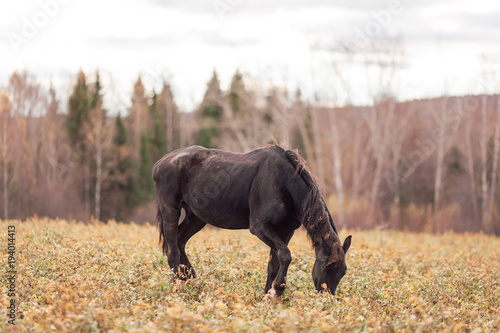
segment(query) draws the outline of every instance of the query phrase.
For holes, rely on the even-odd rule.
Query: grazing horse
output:
[[[280,297],[285,288],[287,270],[291,261],[291,255],[288,244],[295,230],[303,224],[315,250],[316,258],[312,272],[315,288],[319,291],[326,290],[334,294],[339,282],[346,272],[345,255],[351,243],[351,235],[341,244],[337,231],[318,186],[297,152],[286,150],[277,145],[273,145],[246,153],[235,153],[195,146],[178,149],[166,155],[154,164],[152,171],[157,201],[157,220],[160,242],[176,279],[185,280],[197,276],[184,250],[187,241],[207,224],[226,229],[247,229],[270,247],[270,253],[265,291]],[[182,209],[186,210],[184,220],[179,224]]]

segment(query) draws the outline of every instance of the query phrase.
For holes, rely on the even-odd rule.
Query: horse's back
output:
[[[248,153],[235,153],[214,149],[208,149],[198,146],[192,146],[174,151],[157,162],[153,168],[153,176],[159,196],[168,196],[175,201],[182,201],[196,215],[207,223],[224,228],[248,228],[251,208],[262,207],[268,207],[274,202],[278,203],[274,207],[285,207],[282,203],[287,197],[286,184],[294,173],[294,167],[287,159],[282,148],[277,146],[273,146],[254,150]]]

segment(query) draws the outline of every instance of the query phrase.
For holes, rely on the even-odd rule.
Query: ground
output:
[[[354,235],[347,258],[348,270],[339,287],[335,296],[314,292],[311,273],[315,254],[304,232],[300,229],[292,239],[290,246],[293,258],[289,271],[287,288],[281,300],[270,300],[263,295],[269,249],[247,231],[232,231],[206,228],[188,243],[187,251],[199,277],[186,283],[173,283],[167,262],[158,245],[158,231],[151,225],[120,224],[115,222],[90,224],[34,218],[26,221],[1,221],[0,226],[2,232],[0,261],[7,268],[8,225],[15,225],[16,295],[17,308],[15,326],[10,325],[4,309],[0,318],[0,331],[142,332],[195,330],[208,332],[245,331],[258,332],[267,331],[284,332],[307,331],[413,331],[500,332],[500,238],[481,234],[450,234],[438,235],[383,231],[341,231],[340,236]],[[0,302],[5,310],[10,300],[6,280],[2,278]]]

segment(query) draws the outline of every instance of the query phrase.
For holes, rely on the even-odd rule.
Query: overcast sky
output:
[[[184,111],[190,111],[202,98],[206,84],[214,68],[219,74],[223,88],[227,87],[234,72],[238,67],[245,75],[250,85],[286,85],[291,91],[300,87],[309,98],[315,93],[338,103],[345,102],[346,95],[331,92],[340,89],[334,82],[331,61],[341,60],[338,45],[342,41],[361,54],[366,50],[366,42],[386,36],[399,36],[405,51],[404,65],[397,76],[394,89],[400,100],[436,96],[444,93],[455,94],[500,91],[500,86],[484,84],[480,77],[498,71],[500,60],[500,0],[483,0],[469,1],[455,0],[381,1],[377,0],[339,1],[328,0],[290,1],[262,0],[207,0],[185,1],[154,0],[30,0],[10,1],[0,0],[0,86],[5,85],[12,71],[26,69],[34,73],[43,84],[53,83],[63,95],[68,93],[79,69],[91,74],[98,68],[107,88],[108,108],[126,108],[135,81],[140,73],[148,89],[161,86],[161,78],[167,79],[172,85],[177,102]],[[367,72],[359,69],[347,69],[341,67],[351,85],[351,97],[355,103],[370,103],[370,92],[378,89],[367,83]]]

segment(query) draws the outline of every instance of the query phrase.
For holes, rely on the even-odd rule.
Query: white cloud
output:
[[[113,77],[114,89],[119,91],[126,101],[137,75],[152,72],[171,81],[177,100],[184,109],[189,110],[202,98],[206,83],[215,67],[219,71],[223,85],[228,85],[231,76],[238,67],[253,78],[262,78],[277,84],[287,84],[292,89],[300,85],[309,95],[331,84],[327,68],[332,57],[326,51],[311,47],[319,45],[330,47],[340,40],[347,40],[353,36],[356,28],[363,29],[367,23],[373,21],[373,13],[387,8],[388,1],[361,1],[337,3],[324,0],[303,1],[293,0],[284,5],[277,1],[253,0],[227,1],[235,7],[220,17],[213,5],[213,1],[67,0],[68,4],[61,4],[55,15],[15,52],[9,43],[8,32],[21,35],[25,18],[32,21],[34,15],[42,10],[40,1],[44,3],[63,0],[27,0],[0,3],[0,26],[4,32],[0,41],[2,66],[0,70],[0,85],[6,84],[8,76],[15,70],[26,69],[35,72],[46,85],[51,80],[66,90],[80,68],[89,73],[99,70]],[[500,31],[500,23],[496,19],[500,10],[500,2],[481,0],[475,2],[446,0],[413,2],[401,0],[403,11],[393,16],[387,29],[392,33],[400,33],[405,41],[410,67],[404,71],[400,90],[401,98],[425,97],[442,93],[446,81],[450,93],[465,93],[481,73],[480,54],[489,54],[491,58],[500,60],[500,51],[496,39]],[[351,78],[354,86],[362,87],[366,79],[359,70]],[[365,102],[368,98],[359,93],[358,101]]]

